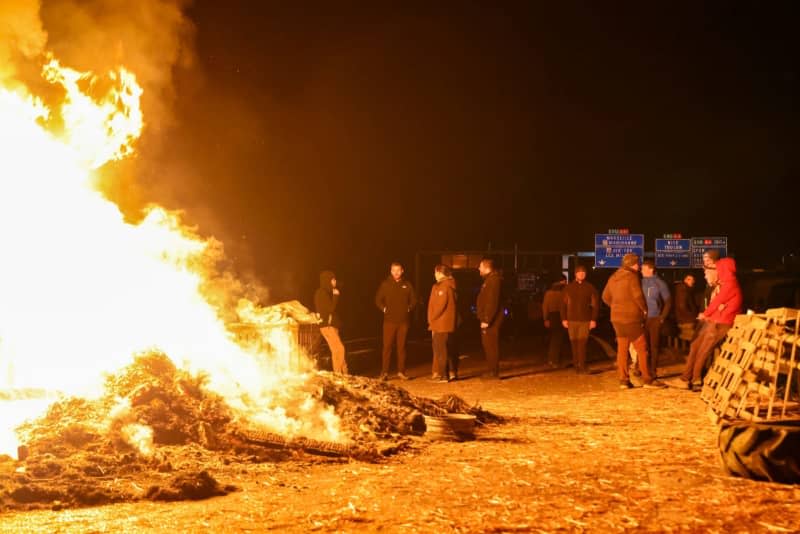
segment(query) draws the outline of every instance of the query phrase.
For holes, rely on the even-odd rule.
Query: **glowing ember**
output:
[[[98,396],[104,374],[130,363],[135,353],[158,349],[187,370],[208,374],[208,388],[222,395],[239,415],[278,433],[341,441],[338,418],[309,394],[306,384],[313,365],[300,355],[287,326],[263,328],[263,339],[244,347],[238,343],[203,293],[210,244],[182,226],[177,215],[153,206],[138,226],[126,222],[118,207],[92,188],[92,171],[111,160],[129,156],[144,124],[138,101],[142,92],[133,74],[122,69],[99,76],[62,67],[50,58],[42,71],[46,81],[60,85],[65,92],[61,108],[56,112],[31,95],[0,88],[0,240],[5,246],[0,270],[0,392],[35,389],[46,394]],[[16,453],[14,429],[21,419],[40,414],[46,402],[41,400],[15,407],[16,420],[0,413],[0,452]],[[254,323],[269,322],[270,312],[249,301],[238,305],[247,314],[239,320]],[[143,452],[148,448],[148,429],[131,427],[125,433]],[[109,88],[105,94],[96,94],[100,86]]]

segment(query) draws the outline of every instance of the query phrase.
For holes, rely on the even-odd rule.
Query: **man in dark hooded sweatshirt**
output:
[[[339,336],[340,321],[337,308],[340,292],[337,287],[337,281],[334,273],[330,271],[322,271],[320,275],[320,285],[314,296],[315,309],[320,317],[320,332],[328,344],[331,352],[333,372],[347,375],[348,371],[345,356],[345,348]]]
[[[611,308],[611,321],[617,337],[617,364],[620,387],[626,389],[633,387],[629,379],[628,364],[629,345],[633,344],[638,356],[638,362],[645,388],[662,388],[667,386],[650,375],[648,363],[648,351],[644,328],[644,324],[648,309],[642,290],[639,275],[639,257],[635,254],[626,254],[622,261],[622,266],[609,279],[602,294],[602,300]]]
[[[405,375],[406,347],[406,338],[409,326],[409,319],[410,313],[416,304],[416,295],[413,287],[403,276],[404,270],[400,263],[395,262],[390,265],[390,274],[380,285],[375,298],[376,305],[383,314],[383,343],[381,380],[387,380],[389,371],[392,348],[396,341],[397,351],[397,377],[402,380],[409,378]]]

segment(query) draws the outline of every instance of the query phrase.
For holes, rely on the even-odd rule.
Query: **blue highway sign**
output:
[[[595,267],[600,268],[617,268],[621,267],[622,259],[625,254],[632,253],[636,254],[641,258],[643,257],[644,247],[644,234],[595,234]]]
[[[718,250],[720,257],[726,257],[728,252],[728,237],[693,237],[691,240],[691,268],[703,268],[703,263],[702,256],[705,251],[712,250]]]
[[[690,268],[691,264],[691,239],[655,239],[655,264],[657,268]]]

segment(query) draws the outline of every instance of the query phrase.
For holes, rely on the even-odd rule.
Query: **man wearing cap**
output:
[[[638,273],[639,269],[639,255],[630,253],[623,256],[622,265],[610,278],[602,294],[602,299],[611,309],[611,321],[617,337],[617,360],[618,376],[621,388],[628,389],[633,387],[629,379],[628,364],[628,347],[632,343],[638,355],[638,361],[643,381],[643,388],[662,388],[666,385],[653,378],[648,367],[648,352],[644,329],[644,322],[647,315],[647,308]]]
[[[578,265],[574,272],[574,280],[564,287],[561,308],[562,325],[568,331],[572,352],[573,365],[576,373],[589,373],[586,364],[586,352],[590,331],[595,328],[599,310],[599,297],[596,288],[590,283],[586,281],[587,271],[584,266]]]

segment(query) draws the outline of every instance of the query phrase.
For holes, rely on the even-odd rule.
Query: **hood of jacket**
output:
[[[621,267],[614,272],[609,278],[609,282],[612,280],[617,280],[621,278],[627,278],[632,276],[638,279],[639,277],[639,272],[631,268],[627,267]]]
[[[436,283],[438,284],[436,285],[441,285],[455,289],[456,285],[455,281],[453,277],[447,277]]]
[[[335,278],[335,274],[331,271],[321,271],[319,278],[320,280],[320,288],[322,289],[331,290],[332,288],[331,284],[331,280]]]
[[[716,262],[716,268],[720,283],[729,282],[735,279],[736,269],[736,264],[734,259],[730,258],[722,258]]]

